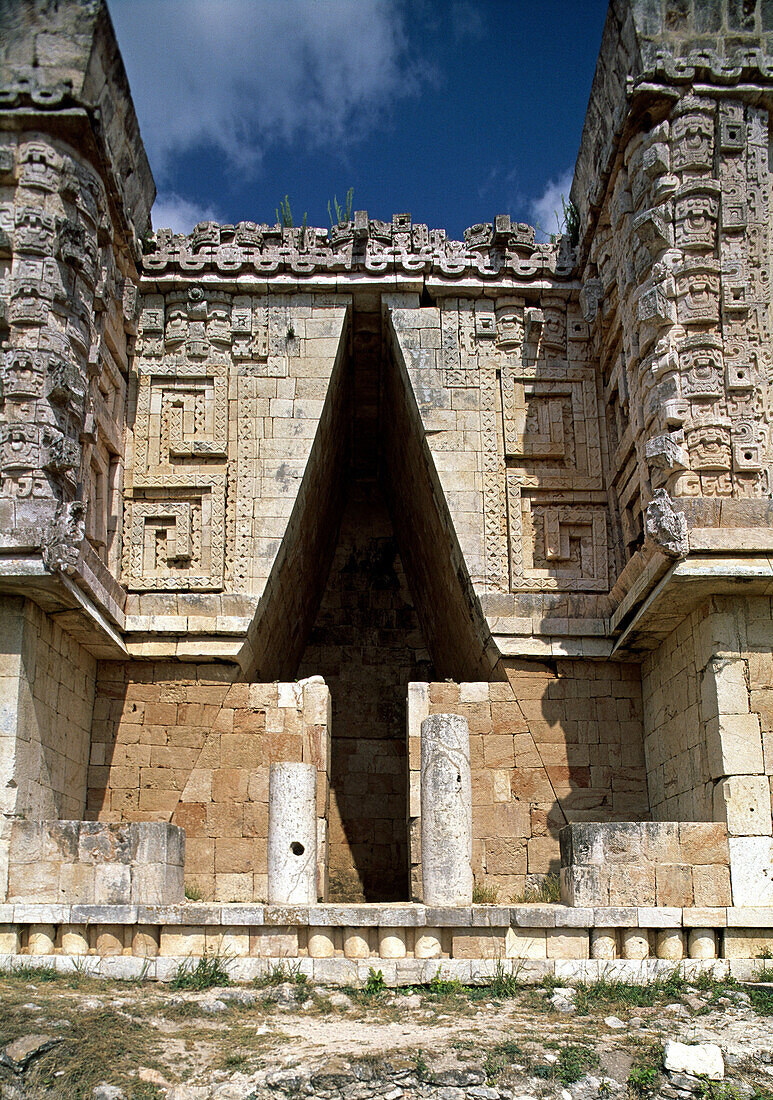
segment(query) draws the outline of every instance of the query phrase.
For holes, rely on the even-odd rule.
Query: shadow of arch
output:
[[[248,636],[242,675],[249,680],[291,680],[301,675],[323,674],[332,695],[331,857],[351,871],[348,885],[342,880],[340,900],[398,900],[408,898],[408,858],[406,834],[407,774],[405,716],[407,682],[444,677],[460,680],[488,680],[496,660],[487,624],[473,589],[428,446],[415,398],[404,365],[386,344],[382,313],[371,305],[361,310],[356,303],[331,378],[315,439],[282,542]]]

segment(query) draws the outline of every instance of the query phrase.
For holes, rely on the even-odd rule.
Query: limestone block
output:
[[[649,955],[649,938],[646,930],[637,928],[621,929],[621,951],[623,959],[638,960],[646,959]]]
[[[132,884],[132,870],[130,865],[119,863],[107,863],[94,866],[94,903],[102,905],[122,904],[131,900]]]
[[[60,868],[59,879],[59,897],[66,900],[70,904],[90,904],[95,903],[95,867],[79,863],[63,863]]]
[[[452,958],[489,959],[505,958],[506,950],[506,934],[504,929],[484,928],[453,928],[452,933]]]
[[[564,904],[575,907],[591,907],[610,905],[610,884],[611,874],[609,868],[593,865],[562,866],[560,873],[561,895]]]
[[[683,923],[685,927],[694,928],[709,928],[718,929],[727,926],[727,910],[723,907],[694,907],[683,912]]]
[[[626,905],[644,906],[656,904],[656,880],[655,865],[645,865],[627,864],[619,866],[612,865],[609,871],[609,903],[613,905]]]
[[[726,776],[763,774],[764,770],[762,739],[758,714],[724,714],[709,720],[705,725],[707,756],[710,776],[715,780]]]
[[[250,930],[250,955],[265,958],[296,958],[299,953],[299,928],[285,926],[280,928],[263,928]]]
[[[343,948],[344,956],[349,959],[367,959],[370,955],[370,936],[368,928],[359,928],[345,927],[343,931]]]
[[[207,928],[206,939],[207,951],[216,951],[229,957],[248,957],[250,953],[250,929],[246,927],[227,926],[218,931],[216,944],[211,930]]]
[[[710,960],[716,958],[716,938],[714,930],[709,928],[691,928],[688,935],[688,954],[690,959],[701,960]]]
[[[773,934],[769,930],[756,928],[726,928],[723,935],[723,956],[728,959],[754,959],[766,954],[773,952]]]
[[[87,926],[83,925],[63,925],[61,929],[61,949],[64,954],[71,955],[87,955],[89,952],[89,939]]]
[[[335,938],[335,930],[329,927],[310,926],[308,930],[308,955],[312,958],[318,959],[334,957],[336,953]]]
[[[743,715],[749,713],[749,695],[746,677],[746,660],[739,658],[713,657],[708,663],[702,677],[701,686],[701,718],[705,723],[719,715]]]
[[[730,842],[732,900],[734,906],[750,906],[773,905],[773,842],[770,837],[730,837]]]
[[[506,933],[505,941],[506,949],[505,954],[507,958],[538,960],[547,958],[547,929],[543,928],[528,929],[524,928],[509,928]]]
[[[730,870],[728,866],[714,865],[692,867],[694,905],[700,907],[719,907],[732,905]]]
[[[28,953],[31,955],[45,955],[52,954],[55,949],[55,926],[50,924],[31,924],[29,928],[28,939]]]
[[[595,927],[590,929],[590,958],[594,960],[611,960],[617,958],[617,934],[614,928]]]
[[[382,927],[378,930],[379,957],[389,959],[398,959],[406,957],[406,928]]]
[[[157,926],[145,925],[135,925],[131,931],[131,951],[133,956],[144,958],[154,958],[158,956],[160,945],[160,931]]]
[[[0,924],[0,955],[14,955],[19,953],[20,941],[19,931],[17,926],[10,924]]]
[[[763,775],[730,777],[717,784],[714,789],[714,817],[727,823],[729,837],[741,837],[770,836],[772,832],[770,787],[767,778]]]
[[[680,961],[684,956],[684,938],[681,929],[673,928],[663,928],[657,930],[655,935],[656,943],[656,958],[674,961]]]
[[[416,931],[414,954],[417,959],[431,959],[441,957],[443,953],[442,949],[441,932],[440,928],[426,926],[428,927],[417,928]]]
[[[8,897],[15,899],[59,901],[59,880],[60,864],[52,861],[22,864],[14,862],[11,854],[9,865],[8,882]]]
[[[471,905],[473,884],[472,862],[472,794],[469,749],[469,730],[466,718],[452,714],[434,714],[421,723],[421,831],[423,891],[426,905]]]
[[[577,960],[589,958],[589,933],[587,929],[561,928],[548,928],[546,934],[547,959]]]
[[[693,905],[693,889],[692,868],[685,864],[667,864],[656,868],[656,879],[657,905],[669,907],[688,907]]]
[[[95,952],[100,956],[118,955],[123,954],[125,930],[123,925],[102,924],[93,926],[92,934]]]
[[[161,927],[159,943],[159,955],[164,956],[176,956],[203,955],[206,947],[205,932],[204,926],[178,925],[166,925]]]
[[[719,1046],[710,1043],[698,1044],[684,1044],[668,1038],[664,1046],[663,1055],[663,1065],[666,1070],[678,1074],[688,1074],[693,1077],[701,1076],[718,1082],[724,1078],[724,1061]]]
[[[679,822],[679,832],[681,855],[681,862],[693,866],[712,864],[729,864],[729,851],[726,824],[719,822]]]
[[[316,791],[317,771],[314,765],[292,762],[271,763],[269,783],[268,862],[268,896],[270,902],[292,904],[314,904],[317,900],[317,832]]]

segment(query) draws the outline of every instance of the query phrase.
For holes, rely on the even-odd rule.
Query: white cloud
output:
[[[400,0],[118,0],[109,2],[151,166],[162,180],[175,156],[208,145],[220,151],[238,171],[254,173],[267,149],[276,142],[318,145],[358,136],[386,112],[390,104],[414,91],[421,79],[420,63],[409,58]]]
[[[152,220],[154,229],[169,228],[175,233],[189,234],[197,223],[204,221],[222,221],[217,212],[211,207],[202,205],[184,198],[172,192],[158,194],[152,210]]]
[[[543,192],[529,203],[529,217],[538,229],[538,238],[541,230],[541,239],[547,240],[551,234],[558,232],[563,218],[562,196],[567,203],[575,170],[569,168],[556,179],[548,181],[545,186]]]

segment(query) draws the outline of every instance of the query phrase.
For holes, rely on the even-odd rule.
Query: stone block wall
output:
[[[656,819],[713,820],[725,824],[729,837],[735,905],[769,904],[773,900],[771,795],[773,720],[773,603],[769,597],[746,598],[716,596],[689,615],[642,664],[642,680],[645,722],[645,748],[652,814]]]
[[[267,897],[268,770],[272,762],[294,760],[315,763],[318,769],[319,891],[324,897],[326,885],[326,825],[329,791],[329,690],[319,678],[292,684],[232,684],[233,670],[213,666],[191,666],[187,676],[181,675],[181,666],[150,662],[129,664],[105,663],[100,665],[92,742],[87,818],[103,821],[156,821],[177,824],[186,830],[186,885],[208,900],[249,901]]]
[[[559,661],[555,663],[511,662],[505,682],[410,684],[408,714],[410,786],[409,825],[414,896],[420,897],[420,723],[430,713],[459,713],[469,721],[473,801],[473,870],[478,884],[497,888],[500,901],[516,899],[528,885],[559,869],[559,831],[568,821],[641,820],[649,816],[642,738],[641,702],[638,667],[629,664]]]
[[[96,660],[36,605],[19,598],[7,597],[0,600],[0,897],[4,896],[7,879],[7,847],[11,820],[18,818],[36,820],[64,817],[77,818],[83,816],[86,800],[87,775],[96,668]]]
[[[686,618],[642,664],[642,692],[645,728],[644,740],[650,803],[653,817],[660,820],[684,820],[707,821],[712,819],[712,785],[709,774],[708,752],[701,721],[699,669],[696,664],[701,647],[696,636],[709,629],[704,617],[696,613]]]
[[[638,823],[572,824],[561,830],[561,892],[564,903],[574,906],[642,906],[711,908],[731,905],[730,857],[726,826],[720,823],[686,822],[642,822]]]
[[[46,902],[89,905],[176,904],[184,900],[183,878],[185,851],[185,834],[180,828],[166,823],[115,824],[62,820],[41,822],[15,821],[11,831],[8,901]]]

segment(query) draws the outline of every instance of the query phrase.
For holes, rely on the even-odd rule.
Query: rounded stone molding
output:
[[[617,958],[617,938],[615,928],[591,928],[590,933],[590,958],[596,960],[611,960]]]
[[[694,928],[689,930],[688,939],[688,953],[690,959],[699,960],[714,960],[717,956],[717,949],[716,938],[714,930],[709,928]]]

